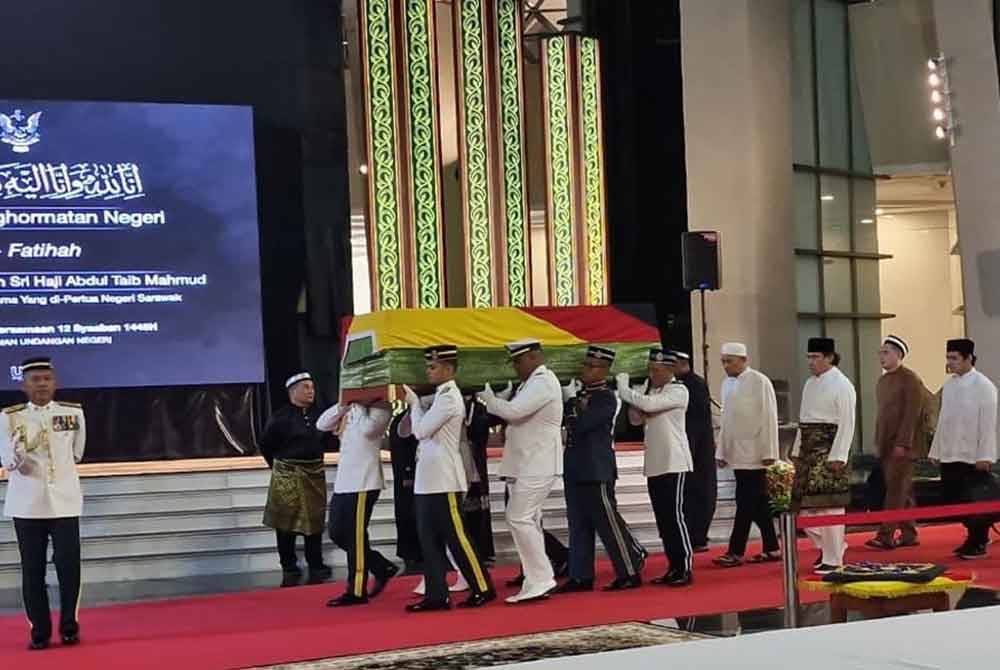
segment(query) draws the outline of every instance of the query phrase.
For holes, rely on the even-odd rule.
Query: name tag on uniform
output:
[[[53,426],[53,430],[57,432],[68,431],[74,431],[79,430],[79,421],[77,416],[73,415],[57,415],[52,417]]]

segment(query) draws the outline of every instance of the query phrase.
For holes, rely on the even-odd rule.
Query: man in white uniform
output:
[[[631,389],[628,375],[623,373],[616,376],[618,392],[623,402],[630,404],[629,417],[632,424],[645,426],[644,472],[657,526],[669,564],[668,570],[662,577],[652,579],[652,583],[676,587],[687,586],[693,581],[692,568],[693,549],[683,509],[685,477],[693,470],[693,461],[686,433],[686,414],[689,398],[688,388],[673,376],[677,360],[675,355],[658,348],[650,349],[648,367],[649,379],[639,390]]]
[[[437,388],[431,406],[425,410],[418,396],[409,386],[405,388],[406,400],[410,408],[412,433],[419,441],[414,487],[418,532],[424,556],[426,595],[420,602],[406,606],[408,612],[422,612],[450,609],[449,594],[446,578],[449,551],[473,592],[459,607],[479,607],[495,599],[496,595],[490,577],[465,529],[461,511],[462,499],[468,488],[460,447],[460,436],[464,428],[464,400],[455,380],[458,362],[458,348],[452,345],[439,345],[425,349],[428,381]]]
[[[348,566],[347,589],[343,595],[327,602],[329,607],[340,607],[367,603],[369,598],[378,595],[398,572],[398,568],[380,553],[371,548],[368,529],[374,507],[385,485],[380,454],[387,427],[391,419],[391,407],[383,400],[368,405],[360,403],[338,404],[326,410],[317,420],[317,428],[322,431],[338,432],[340,440],[340,456],[332,495],[329,507],[329,534],[334,543],[346,552]],[[375,577],[375,587],[369,592],[367,587],[369,569]]]
[[[727,552],[713,560],[717,564],[727,568],[742,565],[751,526],[755,522],[763,538],[763,552],[750,558],[751,563],[780,561],[781,557],[767,490],[766,468],[778,459],[779,451],[777,409],[776,396],[770,379],[748,365],[748,353],[746,345],[739,343],[724,343],[721,349],[721,363],[727,375],[722,388],[722,425],[716,455],[718,467],[733,467],[736,483],[736,512]]]
[[[506,400],[497,396],[488,384],[480,397],[489,412],[507,422],[505,446],[499,475],[507,480],[510,496],[506,511],[506,519],[519,555],[525,578],[520,592],[506,600],[511,604],[545,597],[557,586],[552,565],[546,555],[542,524],[542,506],[563,470],[563,448],[561,431],[563,420],[563,399],[561,386],[556,376],[544,364],[544,358],[539,341],[530,340],[508,344],[507,348],[516,372],[522,383],[512,400]]]
[[[0,414],[0,463],[9,475],[4,514],[13,520],[22,565],[22,590],[26,612],[31,626],[30,649],[39,650],[49,647],[52,630],[49,601],[45,582],[48,544],[52,540],[54,561],[60,588],[60,633],[64,647],[79,644],[79,603],[81,583],[81,556],[79,518],[82,512],[82,496],[77,466],[84,454],[86,430],[83,410],[78,404],[53,401],[56,385],[55,371],[49,358],[31,358],[22,363],[23,389],[30,402],[5,408]]]
[[[829,338],[811,338],[808,343],[808,363],[811,375],[804,385],[800,411],[800,425],[792,453],[796,469],[792,500],[793,508],[801,510],[801,515],[842,514],[850,499],[849,480],[847,464],[855,430],[856,392],[851,382],[838,368],[840,357],[836,352],[834,340]],[[806,529],[807,534],[822,552],[814,572],[827,575],[843,565],[843,558],[847,547],[844,525]]]
[[[947,380],[942,388],[942,398],[938,424],[929,454],[931,460],[940,464],[941,480],[944,497],[949,503],[972,502],[968,494],[970,490],[987,482],[992,467],[997,458],[997,388],[987,377],[975,369],[975,344],[969,339],[958,339],[947,342],[947,368],[954,376]],[[989,520],[974,517],[966,520],[967,539],[953,551],[961,558],[971,560],[986,557],[990,525]]]

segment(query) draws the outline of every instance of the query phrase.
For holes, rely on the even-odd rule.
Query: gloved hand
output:
[[[576,379],[571,379],[567,385],[562,388],[562,397],[564,402],[576,397],[579,392],[582,388],[582,383]]]
[[[403,388],[405,396],[405,400],[408,405],[412,408],[419,404],[419,398],[410,386],[404,384]]]
[[[619,373],[616,377],[616,382],[617,388],[619,392],[624,389],[630,389],[630,376],[626,373]]]

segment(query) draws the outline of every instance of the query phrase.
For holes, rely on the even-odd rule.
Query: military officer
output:
[[[297,586],[302,578],[295,547],[298,534],[304,536],[305,555],[309,570],[308,583],[320,583],[332,576],[332,570],[323,563],[322,538],[327,502],[324,457],[325,436],[316,426],[316,418],[313,406],[316,391],[309,372],[299,372],[286,380],[289,404],[275,412],[269,420],[259,441],[259,451],[273,470],[263,520],[264,525],[275,529],[278,553],[283,575],[282,586]]]
[[[49,602],[45,581],[48,543],[52,540],[54,561],[60,588],[60,633],[63,646],[77,645],[80,641],[78,616],[81,581],[80,517],[82,510],[82,496],[77,466],[84,454],[86,429],[83,410],[78,404],[54,401],[56,374],[49,358],[31,358],[22,363],[23,389],[30,402],[5,408],[0,415],[0,462],[8,474],[9,481],[5,504],[5,515],[13,520],[22,565],[22,588],[26,611],[31,627],[29,649],[40,650],[49,647],[52,633]]]
[[[358,402],[335,405],[324,412],[317,421],[317,427],[324,431],[338,431],[340,439],[340,455],[329,513],[329,531],[331,539],[346,552],[348,567],[347,589],[343,595],[327,602],[329,607],[340,607],[367,603],[369,598],[378,595],[398,572],[398,568],[380,553],[371,548],[368,529],[372,513],[384,485],[380,450],[391,418],[391,407],[384,400],[367,404]],[[369,570],[375,576],[375,587],[369,592],[367,587]]]
[[[420,399],[412,389],[405,387],[406,401],[410,408],[412,433],[420,441],[414,485],[418,531],[424,556],[426,595],[421,601],[407,606],[406,610],[414,613],[450,609],[446,577],[449,551],[473,593],[459,607],[479,607],[495,599],[496,595],[490,577],[465,529],[461,511],[462,499],[468,487],[460,446],[460,436],[464,428],[465,407],[461,392],[455,382],[458,363],[458,348],[451,345],[439,345],[425,349],[427,380],[437,388],[431,404],[425,411]]]
[[[641,584],[640,570],[631,535],[617,511],[612,493],[617,472],[613,443],[614,424],[619,408],[619,400],[606,381],[616,354],[613,350],[590,344],[587,351],[581,375],[582,389],[566,402],[564,413],[567,432],[563,471],[570,536],[569,580],[557,589],[556,594],[592,590],[594,584],[595,532],[600,538],[614,566],[616,578],[604,591],[638,588]]]

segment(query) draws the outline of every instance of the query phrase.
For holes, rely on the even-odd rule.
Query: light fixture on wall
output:
[[[932,105],[931,118],[935,125],[934,130],[935,137],[940,140],[949,139],[951,147],[955,145],[958,124],[955,120],[954,112],[951,99],[952,93],[949,83],[946,57],[940,54],[927,60],[927,67],[929,72],[927,81],[930,88],[930,98]]]

